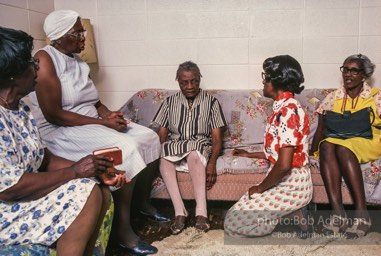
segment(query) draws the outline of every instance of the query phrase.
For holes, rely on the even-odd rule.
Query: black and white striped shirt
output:
[[[197,150],[208,160],[211,153],[211,133],[213,129],[226,126],[226,122],[220,105],[217,99],[214,97],[201,90],[200,93],[195,98],[191,107],[189,107],[188,102],[186,98],[181,91],[173,95],[166,98],[160,107],[153,120],[152,121],[169,130],[167,141],[162,146],[162,157],[184,154],[188,152]]]

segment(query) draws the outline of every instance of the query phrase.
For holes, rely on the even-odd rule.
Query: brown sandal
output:
[[[346,214],[344,217],[337,215],[333,214],[335,215],[330,215],[330,219],[329,219],[328,223],[323,224],[323,226],[322,233],[327,236],[330,236],[342,233],[346,231],[348,227],[348,220],[346,216]]]
[[[196,215],[196,219],[195,228],[199,231],[206,232],[210,229],[210,225],[207,217],[206,217],[199,215],[197,217]]]
[[[185,227],[188,216],[178,215],[180,216],[176,216],[174,221],[170,227],[171,230],[173,235],[176,235],[182,232],[182,231]]]
[[[344,232],[344,236],[348,239],[356,239],[364,237],[369,231],[369,230],[371,226],[371,219],[367,220],[364,218],[354,218],[353,225],[349,228],[347,228],[345,234]],[[360,225],[362,225],[362,228],[359,228]]]

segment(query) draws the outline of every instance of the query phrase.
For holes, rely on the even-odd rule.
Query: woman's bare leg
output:
[[[137,245],[139,238],[133,230],[131,226],[130,217],[131,219],[131,204],[132,196],[136,179],[136,177],[131,180],[131,181],[112,193],[114,200],[114,204],[115,210],[112,228],[112,240],[116,239],[115,242],[120,243],[129,247],[133,247]]]
[[[363,179],[361,170],[360,165],[357,158],[353,152],[346,148],[338,145],[336,150],[341,170],[342,173],[347,185],[348,185],[350,191],[356,208],[356,213],[361,215],[355,217],[367,218],[369,217],[367,211],[365,200],[365,195]]]
[[[134,200],[137,204],[139,210],[149,214],[155,214],[158,210],[151,204],[150,197],[152,188],[152,184],[155,178],[158,177],[159,171],[159,159],[148,164],[146,168],[145,168],[138,174],[134,191]]]
[[[100,186],[100,187],[102,194],[103,202],[100,215],[94,231],[86,247],[84,255],[92,255],[95,245],[96,241],[98,237],[99,231],[103,223],[104,217],[110,205],[110,198],[111,196],[110,191],[108,186]]]
[[[336,151],[336,145],[328,142],[323,142],[320,146],[320,170],[321,174],[327,194],[334,214],[341,216],[345,216],[344,208],[342,202],[341,184],[342,176],[337,158]]]
[[[60,238],[58,239],[56,248],[58,256],[62,255],[83,256],[86,248],[86,247],[96,229],[96,225],[100,217],[103,201],[101,189],[97,185],[95,185],[81,212]]]

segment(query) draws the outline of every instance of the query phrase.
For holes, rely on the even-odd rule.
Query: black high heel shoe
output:
[[[120,250],[133,255],[143,255],[156,254],[158,251],[159,250],[155,247],[141,240],[139,240],[136,246],[132,247],[129,247],[126,245],[119,243],[119,250]]]
[[[307,225],[307,229],[306,230],[301,228],[301,224],[299,224],[299,226],[300,230],[297,233],[298,238],[303,239],[311,238],[314,232],[313,221],[311,222],[313,219],[309,212],[308,207],[308,205],[303,207],[300,210],[305,220]]]
[[[161,213],[157,211],[156,212],[152,214],[147,212],[141,211],[140,212],[141,214],[150,220],[157,222],[170,222],[172,219],[166,215]]]

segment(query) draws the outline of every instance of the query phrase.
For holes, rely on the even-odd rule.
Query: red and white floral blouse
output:
[[[267,159],[273,163],[277,162],[279,149],[285,147],[294,146],[294,153],[292,163],[292,167],[301,167],[308,164],[308,138],[310,130],[310,125],[307,114],[305,112],[298,101],[296,100],[291,92],[284,92],[274,101],[272,113],[267,122],[265,131],[264,150]]]

